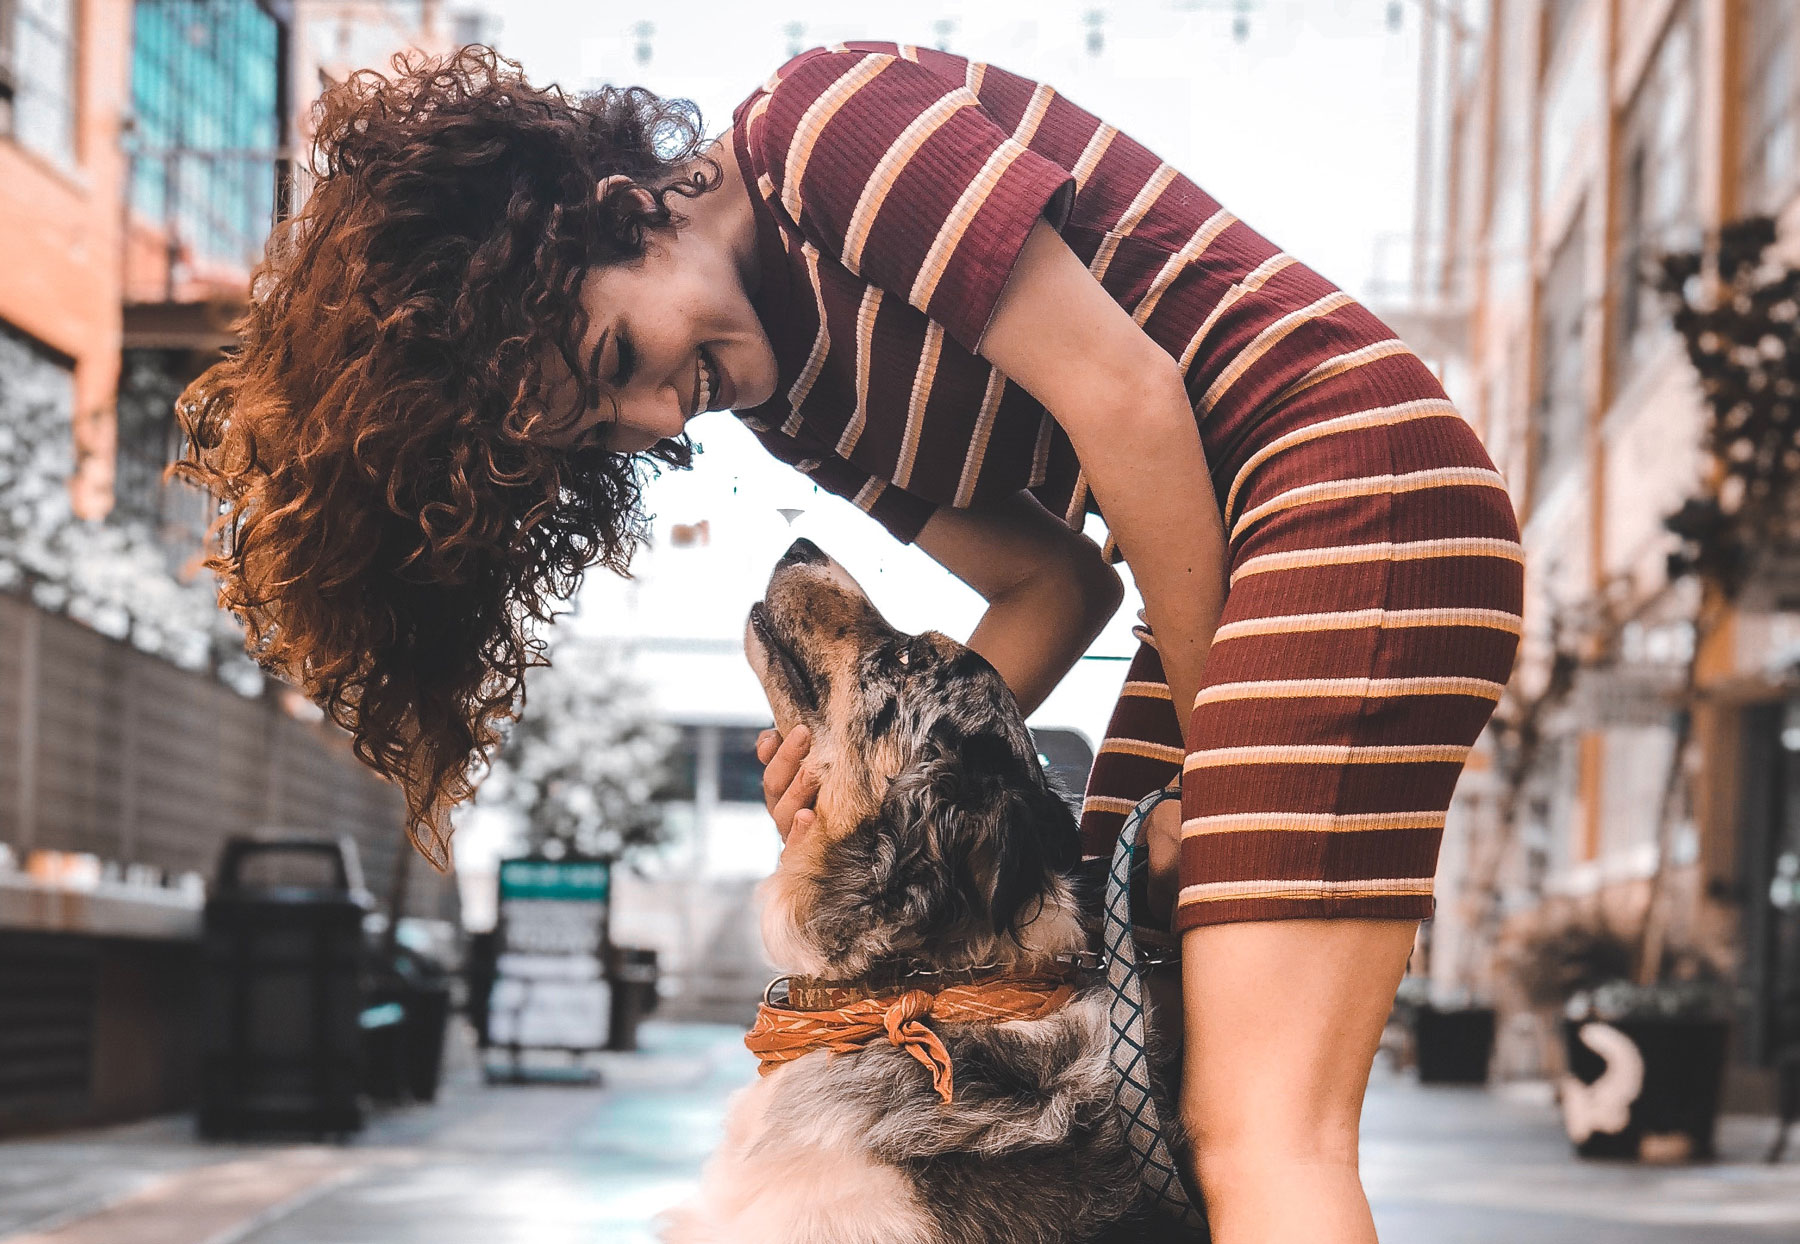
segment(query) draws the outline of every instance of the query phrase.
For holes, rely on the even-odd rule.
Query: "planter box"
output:
[[[1579,1156],[1635,1159],[1646,1156],[1646,1138],[1673,1158],[1711,1159],[1727,1049],[1728,1023],[1718,1019],[1628,1019],[1610,1022],[1564,1020],[1563,1027],[1570,1074],[1563,1087],[1565,1123]],[[1591,1022],[1595,1028],[1584,1041],[1581,1033]]]
[[[1416,1061],[1420,1083],[1465,1084],[1486,1084],[1494,1044],[1496,1019],[1493,1008],[1474,1008],[1442,1010],[1426,1005],[1416,1009],[1413,1020]]]

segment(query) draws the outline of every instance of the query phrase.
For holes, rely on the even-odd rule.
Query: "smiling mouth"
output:
[[[762,601],[751,606],[750,615],[751,625],[775,661],[788,687],[801,707],[816,711],[819,706],[817,691],[803,664],[790,646],[775,632]]]
[[[727,382],[715,359],[704,349],[696,350],[696,375],[692,417],[705,412],[729,407],[725,397]]]

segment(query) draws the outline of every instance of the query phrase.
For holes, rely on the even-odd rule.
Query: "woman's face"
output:
[[[590,319],[581,357],[598,347],[599,402],[582,413],[570,439],[622,453],[643,451],[662,439],[679,436],[688,420],[703,410],[752,408],[769,400],[776,385],[776,364],[768,338],[755,314],[745,280],[755,280],[755,225],[736,165],[728,150],[720,162],[726,174],[722,185],[696,199],[672,201],[690,219],[679,228],[652,231],[643,257],[590,271],[580,293]],[[565,411],[575,394],[572,377],[552,389],[552,410]]]

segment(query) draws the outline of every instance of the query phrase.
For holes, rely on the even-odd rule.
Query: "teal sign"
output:
[[[499,897],[502,902],[512,899],[541,899],[605,903],[609,899],[610,865],[607,861],[571,860],[514,859],[500,862]]]

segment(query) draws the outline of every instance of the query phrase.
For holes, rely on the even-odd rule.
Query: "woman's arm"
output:
[[[1019,493],[991,506],[968,510],[939,509],[920,532],[916,542],[929,555],[982,596],[989,606],[967,643],[993,665],[1013,691],[1024,715],[1034,711],[1083,653],[1117,609],[1123,594],[1121,580],[1092,542],[1060,522],[1027,494]],[[805,726],[783,738],[771,729],[758,736],[757,757],[764,766],[765,802],[784,843],[811,827],[818,780],[804,764],[811,742]]]
[[[1097,546],[1056,519],[1028,494],[1019,493],[993,506],[970,510],[940,508],[916,537],[918,546],[981,596],[989,605],[967,644],[989,661],[1012,689],[1024,714],[1034,712],[1114,615],[1124,594],[1120,577],[1104,560]]]
[[[1225,537],[1193,411],[1175,361],[1143,332],[1047,223],[1040,221],[1028,240],[981,342],[981,353],[1046,407],[1067,433],[1110,530],[1133,570],[1184,731],[1226,592]]]

